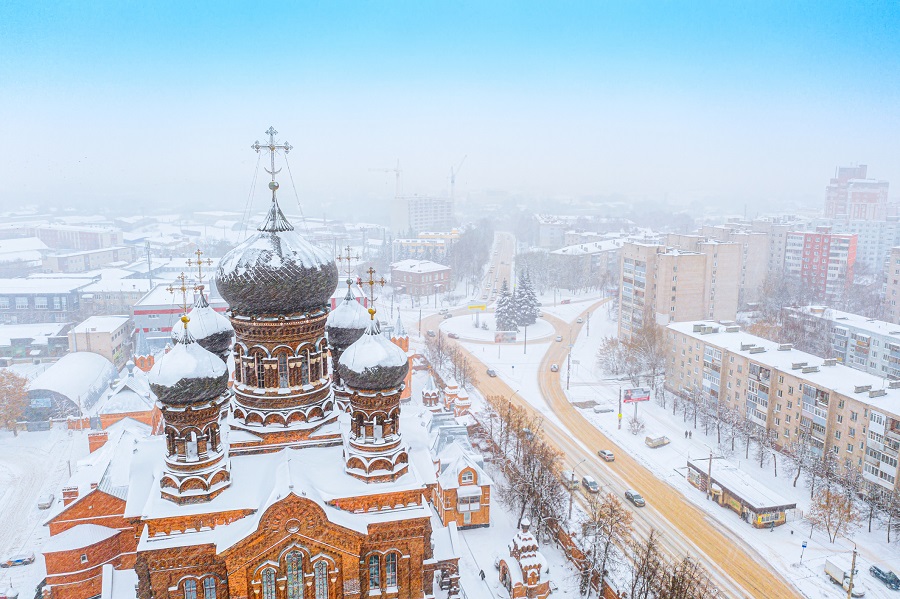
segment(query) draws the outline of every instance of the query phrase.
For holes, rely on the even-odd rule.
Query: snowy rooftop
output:
[[[38,238],[34,237],[22,238],[6,239],[0,240],[0,254],[23,252],[30,251],[44,251],[49,250],[48,246]]]
[[[85,548],[100,542],[118,534],[120,530],[94,524],[79,524],[51,537],[42,548],[42,553],[53,553]]]
[[[92,316],[81,323],[72,328],[71,332],[76,333],[101,332],[112,333],[121,327],[127,324],[130,319],[126,316]]]
[[[28,391],[47,390],[58,393],[73,401],[88,397],[94,392],[105,386],[116,374],[114,365],[106,358],[98,354],[87,352],[73,352],[64,356],[31,382]]]
[[[420,260],[409,259],[390,264],[393,271],[415,273],[425,273],[436,272],[445,270],[449,270],[450,266],[446,266],[427,260]]]
[[[6,295],[19,294],[49,293],[53,294],[72,293],[93,282],[93,279],[85,278],[68,278],[64,279],[50,278],[38,278],[34,279],[17,278],[13,279],[0,279],[0,293]]]
[[[578,244],[561,248],[551,252],[551,254],[562,255],[589,255],[604,252],[613,251],[621,248],[624,243],[622,239],[613,239],[609,240]]]
[[[33,324],[18,324],[0,325],[0,346],[9,346],[12,339],[31,339],[33,344],[46,345],[49,337],[61,336],[63,330],[69,325],[66,323],[37,323]]]
[[[785,498],[773,490],[761,484],[750,476],[736,467],[721,460],[714,460],[712,466],[712,480],[719,485],[742,499],[758,513],[768,508],[775,508],[792,509],[796,508],[796,503]],[[689,460],[687,464],[699,472],[708,473],[709,469],[708,459],[704,460]]]
[[[874,335],[892,336],[900,343],[900,325],[881,320],[871,319],[861,315],[842,311],[823,306],[806,306],[796,309],[808,315],[827,320],[832,321],[835,326],[843,326],[852,327],[869,332]]]
[[[888,389],[886,379],[839,364],[824,367],[824,360],[817,356],[795,349],[780,351],[778,343],[753,335],[742,330],[735,332],[726,332],[726,327],[714,321],[689,321],[668,324],[667,328],[696,339],[701,342],[715,345],[735,354],[744,356],[757,363],[789,373],[818,387],[832,390],[856,399],[876,408],[884,410],[900,417],[900,389]],[[885,395],[878,397],[870,397],[866,392],[856,393],[855,387],[870,385],[873,390],[885,390]],[[819,371],[802,373],[800,369],[793,369],[794,364],[805,363],[809,366],[819,366]],[[718,331],[705,334],[693,330],[695,324],[717,327]],[[763,352],[750,353],[750,344],[757,348],[765,348]]]

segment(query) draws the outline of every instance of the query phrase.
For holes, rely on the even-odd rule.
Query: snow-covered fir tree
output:
[[[518,331],[517,320],[513,298],[508,285],[507,281],[504,280],[500,292],[495,313],[496,325],[496,330],[501,331]]]
[[[519,326],[530,326],[536,323],[539,312],[539,303],[532,283],[526,270],[520,278],[515,292],[514,299],[516,321]]]

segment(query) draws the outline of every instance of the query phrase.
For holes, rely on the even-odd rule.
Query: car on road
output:
[[[598,451],[598,456],[608,462],[613,462],[615,459],[614,453],[609,450],[603,449]]]
[[[557,372],[559,371],[559,367],[558,365],[554,363],[555,364],[551,364],[550,371],[553,372]]]
[[[449,313],[449,309],[445,308],[441,308],[439,312],[441,314],[445,314]]]
[[[633,490],[629,489],[630,490],[626,490],[625,495],[626,499],[627,499],[637,507],[643,507],[647,504],[644,499],[640,494]]]
[[[443,319],[448,319],[452,318],[452,314],[448,313],[447,313],[443,315]]]
[[[560,304],[564,305],[569,304],[571,303],[571,299],[562,299],[564,300],[560,300]]]
[[[563,338],[561,337],[563,336],[557,335],[555,341],[558,342],[562,342]]]
[[[436,337],[436,334],[434,330],[427,330],[426,335],[429,337]]]
[[[450,332],[449,334],[448,332],[448,338],[453,339],[458,339],[460,338],[459,334],[458,334],[454,332]]]
[[[55,498],[54,494],[47,494],[39,497],[37,505],[40,510],[49,509],[53,505]]]
[[[599,493],[600,488],[598,484],[594,478],[586,474],[582,479],[582,485],[588,492],[593,493]]]
[[[496,377],[497,375],[496,371],[493,369],[488,368],[486,372],[489,377]]]
[[[882,582],[892,590],[900,590],[900,578],[891,571],[882,569],[874,565],[869,568],[870,574]]]
[[[584,322],[583,318],[581,318],[579,317],[576,321],[576,323],[581,324]]]
[[[11,555],[4,561],[0,563],[0,567],[6,568],[10,567],[26,565],[33,563],[35,559],[35,556],[33,552]]]

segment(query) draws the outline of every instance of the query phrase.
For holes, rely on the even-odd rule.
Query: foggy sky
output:
[[[404,193],[446,193],[450,167],[467,156],[457,182],[458,196],[490,189],[549,196],[611,195],[686,203],[700,199],[728,208],[762,200],[819,200],[836,165],[866,163],[870,176],[892,181],[892,198],[900,197],[900,108],[900,11],[895,4],[804,3],[476,2],[385,2],[247,3],[193,7],[175,3],[63,3],[3,2],[0,9],[0,209],[36,203],[135,207],[160,201],[241,211],[246,202],[258,156],[248,147],[272,124],[295,147],[288,160],[306,213],[353,218],[346,203],[393,196],[394,175],[370,170],[402,164]]]

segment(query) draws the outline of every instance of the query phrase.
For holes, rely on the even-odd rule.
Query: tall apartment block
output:
[[[871,273],[875,274],[883,272],[893,247],[900,245],[900,219],[895,216],[890,216],[885,220],[866,220],[820,219],[813,221],[814,226],[829,226],[833,233],[857,235],[857,242],[856,261],[857,265],[863,264]]]
[[[742,247],[737,244],[724,244],[714,241],[705,241],[697,244],[697,251],[686,251],[669,246],[635,243],[627,243],[623,246],[620,273],[620,299],[618,333],[620,339],[628,339],[645,324],[664,325],[671,322],[709,318],[719,320],[733,320],[737,314]]]
[[[814,231],[793,231],[787,234],[784,261],[784,272],[786,276],[797,278],[819,298],[838,297],[853,283],[853,270],[856,258],[857,235],[831,233],[830,227],[819,227]]]
[[[884,306],[886,319],[895,324],[900,324],[900,247],[895,247],[891,249],[886,269],[885,304]]]
[[[843,465],[860,468],[868,485],[877,493],[888,496],[897,483],[900,442],[900,383],[843,366],[833,359],[824,359],[746,333],[736,326],[707,321],[674,323],[667,325],[666,336],[669,351],[664,388],[670,392],[692,397],[699,393],[713,402],[717,410],[730,408],[738,411],[750,422],[771,432],[781,447],[794,442],[807,443],[819,457],[830,451]]]
[[[888,213],[888,200],[889,182],[867,178],[867,165],[860,165],[853,167],[838,167],[833,177],[826,188],[825,217],[856,220],[884,220]]]
[[[417,234],[424,231],[449,231],[454,225],[454,200],[448,197],[417,196],[395,197],[392,206],[392,229],[395,235]]]
[[[769,270],[768,264],[769,237],[768,233],[750,231],[726,225],[704,226],[699,230],[699,239],[715,240],[721,243],[733,243],[741,246],[741,263],[739,280],[740,304],[758,301],[761,287]],[[677,245],[682,249],[693,249],[688,246]]]

